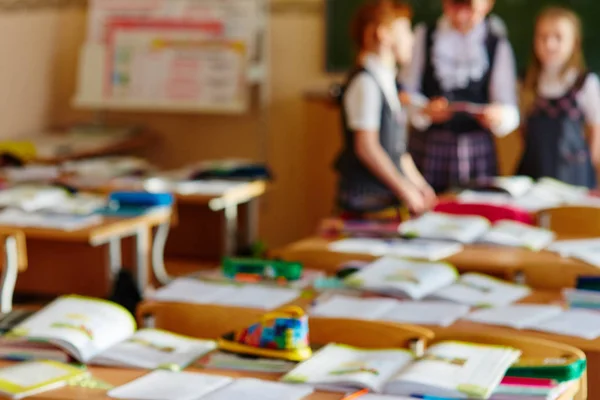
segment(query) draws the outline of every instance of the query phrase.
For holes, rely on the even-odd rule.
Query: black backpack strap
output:
[[[497,53],[498,46],[500,42],[501,38],[493,32],[490,21],[486,21],[487,29],[487,35],[485,44],[489,59],[489,70],[492,71],[494,66]]]
[[[590,71],[586,70],[582,70],[579,74],[571,90],[576,93],[577,93],[582,89],[585,84],[590,73]]]

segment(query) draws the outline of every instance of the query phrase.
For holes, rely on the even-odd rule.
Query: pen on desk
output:
[[[424,395],[411,394],[410,397],[412,398],[424,400],[457,400],[455,399],[443,397],[430,396]]]
[[[357,399],[366,394],[368,394],[369,390],[367,389],[363,389],[361,390],[348,395],[341,400],[353,400]]]

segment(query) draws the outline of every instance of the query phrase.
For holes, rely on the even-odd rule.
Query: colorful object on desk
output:
[[[578,379],[583,375],[587,367],[587,363],[586,359],[580,359],[569,355],[561,358],[522,358],[507,371],[506,376],[510,377],[541,378],[552,379],[559,382],[563,382]]]
[[[223,273],[228,278],[246,282],[250,281],[255,282],[263,280],[277,280],[281,279],[287,281],[296,281],[302,278],[303,267],[301,263],[270,260],[251,259],[241,258],[225,258],[222,263]]]
[[[356,392],[347,395],[341,400],[355,400],[369,393],[369,390],[367,389],[363,389]]]
[[[530,225],[535,225],[534,217],[526,211],[515,207],[500,205],[469,203],[462,203],[455,201],[448,201],[444,202],[440,202],[434,209],[435,212],[457,215],[474,215],[483,217],[494,223],[503,220],[510,220],[519,222]]]
[[[300,307],[291,306],[278,311],[266,314],[261,321],[239,331],[227,334],[219,339],[218,344],[221,350],[233,353],[253,355],[260,357],[280,359],[292,361],[304,361],[312,356],[312,351],[309,345],[308,333],[308,317]]]
[[[168,193],[129,192],[128,192],[112,192],[109,197],[108,206],[99,213],[109,216],[117,216],[121,217],[142,215],[153,209],[172,206],[174,202],[174,198],[172,194]]]

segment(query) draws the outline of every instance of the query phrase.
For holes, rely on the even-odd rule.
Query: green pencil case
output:
[[[524,360],[514,365],[507,371],[506,376],[517,377],[531,378],[552,379],[559,382],[571,381],[580,378],[586,370],[587,366],[587,359],[565,359],[563,363],[549,363],[548,359],[528,360]]]

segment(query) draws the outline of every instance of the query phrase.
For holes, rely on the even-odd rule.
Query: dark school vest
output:
[[[491,31],[489,22],[486,22],[487,34],[485,44],[489,61],[489,67],[483,77],[477,81],[471,80],[466,88],[456,89],[449,91],[443,90],[435,72],[435,66],[433,65],[431,52],[433,47],[433,42],[436,30],[428,27],[426,35],[424,72],[422,78],[421,86],[423,94],[429,98],[444,97],[451,102],[469,102],[479,104],[488,104],[490,101],[489,91],[491,76],[495,60],[496,52],[500,38]],[[452,119],[442,124],[435,124],[430,127],[431,130],[447,130],[458,134],[485,130],[477,120],[470,115],[465,113],[455,113]]]

